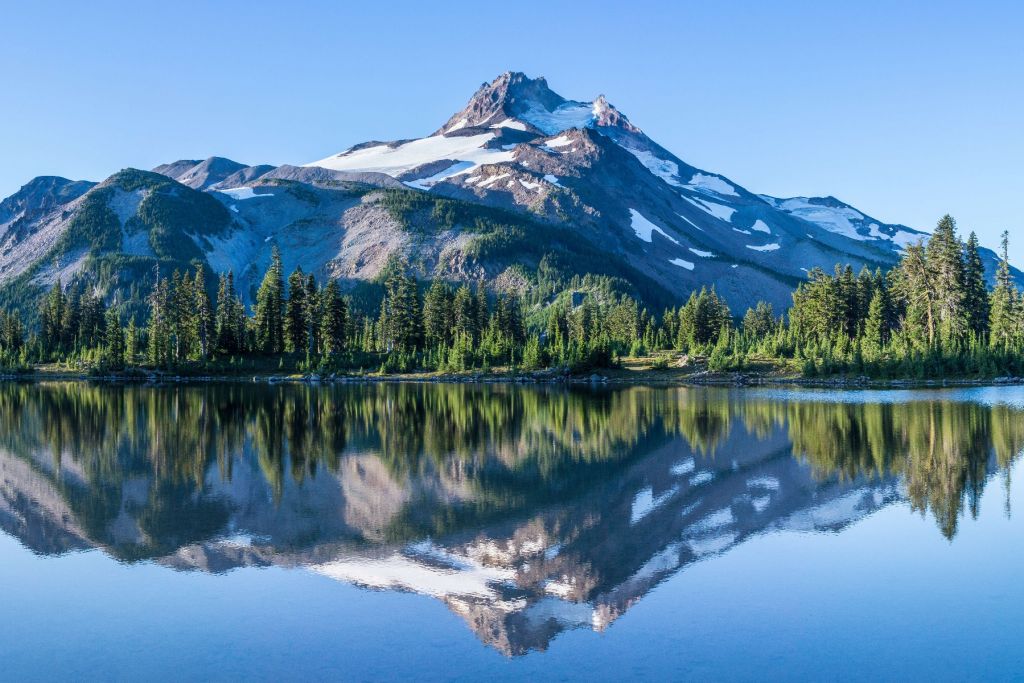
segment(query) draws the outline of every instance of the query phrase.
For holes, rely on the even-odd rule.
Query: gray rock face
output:
[[[54,176],[40,176],[32,180],[13,195],[0,202],[0,234],[17,221],[29,222],[61,206],[68,204],[84,194],[96,184],[86,181],[74,181]]]
[[[211,157],[203,161],[183,160],[156,167],[153,171],[173,179],[193,189],[204,190],[217,186],[232,187],[243,185],[256,179],[274,169],[273,165],[261,165],[248,167],[243,164],[221,157]]]

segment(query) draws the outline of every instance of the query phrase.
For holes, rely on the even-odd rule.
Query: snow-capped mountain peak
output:
[[[219,157],[181,160],[155,168],[156,173],[127,170],[99,185],[41,178],[0,204],[0,298],[21,296],[20,282],[29,282],[36,297],[58,280],[98,287],[97,262],[107,253],[159,260],[167,269],[202,259],[214,272],[234,271],[239,291],[250,297],[276,246],[288,269],[299,265],[320,277],[336,277],[350,285],[377,278],[393,255],[415,264],[421,277],[486,283],[490,288],[523,291],[545,264],[565,279],[591,274],[604,276],[654,309],[678,304],[700,287],[712,286],[739,312],[763,299],[784,310],[794,288],[815,266],[829,270],[837,263],[873,269],[895,266],[903,249],[925,234],[904,226],[884,223],[832,197],[773,197],[755,194],[724,175],[691,166],[647,136],[601,95],[590,101],[570,100],[551,90],[546,80],[510,71],[485,84],[439,129],[425,138],[365,142],[305,166],[249,166]],[[139,292],[147,286],[134,271],[120,280]],[[985,266],[991,276],[996,264],[996,254],[985,250]],[[132,296],[127,288],[107,296]]]

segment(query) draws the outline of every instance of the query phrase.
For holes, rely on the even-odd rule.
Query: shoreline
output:
[[[875,379],[864,376],[808,378],[797,376],[734,372],[718,373],[703,372],[683,373],[668,371],[609,369],[578,375],[550,371],[473,373],[412,373],[385,375],[309,375],[276,373],[228,374],[181,374],[149,371],[138,374],[91,375],[83,372],[37,370],[32,372],[18,373],[0,373],[0,382],[38,383],[47,382],[82,382],[104,384],[135,384],[153,386],[173,384],[296,384],[319,385],[350,384],[505,384],[562,386],[749,387],[829,388],[845,390],[1001,386],[1024,386],[1024,377],[916,379],[901,378]]]

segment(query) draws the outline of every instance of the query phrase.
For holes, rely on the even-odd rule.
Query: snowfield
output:
[[[548,111],[537,103],[521,115],[522,119],[547,135],[553,135],[572,128],[586,128],[594,121],[593,103],[567,102],[552,111]]]
[[[394,147],[384,144],[356,150],[351,150],[305,165],[343,171],[379,172],[396,177],[425,164],[445,159],[464,163],[456,164],[430,178],[432,184],[458,174],[468,172],[480,165],[510,162],[514,157],[514,151],[484,147],[496,136],[493,132],[476,135],[448,137],[440,135],[414,140]]]

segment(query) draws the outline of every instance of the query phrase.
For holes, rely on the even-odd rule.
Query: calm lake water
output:
[[[1016,482],[1024,439],[1024,388],[849,392],[661,388],[579,389],[457,385],[109,387],[63,383],[0,387],[0,679],[70,679],[586,679],[1004,679],[1024,676],[1024,499]]]

